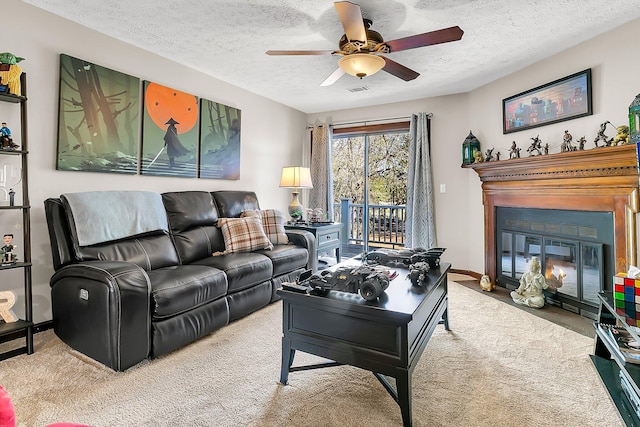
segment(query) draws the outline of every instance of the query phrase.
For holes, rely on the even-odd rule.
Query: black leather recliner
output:
[[[80,246],[74,233],[73,216],[68,205],[59,197],[45,200],[45,212],[48,226],[55,272],[50,281],[54,329],[57,336],[74,349],[118,371],[123,371],[148,358],[154,358],[172,351],[198,339],[276,300],[276,290],[283,281],[294,281],[306,269],[316,270],[315,241],[312,234],[304,231],[287,231],[289,245],[275,245],[274,249],[245,253],[233,253],[214,257],[211,253],[225,250],[223,235],[216,225],[218,218],[239,217],[244,210],[260,209],[255,193],[246,191],[186,191],[161,194],[169,226],[169,231],[155,231],[88,246]],[[127,209],[115,205],[113,209]]]

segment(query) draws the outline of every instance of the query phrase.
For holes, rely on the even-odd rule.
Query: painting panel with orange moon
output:
[[[194,95],[149,81],[144,81],[143,98],[144,96],[141,168],[141,175],[188,177],[197,177],[197,158],[199,126],[199,111],[198,98]]]
[[[60,54],[58,130],[56,169],[68,171],[105,172],[136,174],[138,170],[140,96],[140,79],[66,54]]]
[[[201,98],[199,164],[199,178],[240,180],[240,158],[241,110],[212,101]]]

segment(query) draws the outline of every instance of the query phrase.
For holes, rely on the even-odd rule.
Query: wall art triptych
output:
[[[60,76],[57,169],[69,171],[107,172],[145,175],[236,180],[240,179],[240,152],[241,110],[198,97],[154,82],[144,81],[141,95],[139,78],[106,68],[87,61],[60,54]]]

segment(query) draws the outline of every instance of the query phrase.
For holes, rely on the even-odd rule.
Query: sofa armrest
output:
[[[317,271],[317,266],[316,243],[313,233],[303,230],[292,230],[290,229],[285,231],[289,240],[289,241],[297,246],[303,247],[307,249],[308,253],[308,260],[306,268],[315,272]]]
[[[74,349],[118,371],[122,371],[147,358],[151,351],[150,324],[151,320],[150,295],[150,284],[146,272],[136,264],[116,261],[88,261],[64,266],[53,275],[50,282],[54,329],[57,336]]]

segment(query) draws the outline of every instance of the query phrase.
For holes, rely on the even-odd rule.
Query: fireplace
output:
[[[537,256],[547,281],[552,288],[545,293],[547,303],[556,305],[574,312],[593,317],[598,308],[597,292],[612,288],[613,244],[613,215],[609,212],[595,212],[564,210],[497,207],[495,219],[496,223],[496,251],[497,255],[496,284],[511,289],[516,289],[519,285],[519,280],[523,273],[528,271],[531,257]]]
[[[485,223],[485,271],[496,284],[510,289],[517,287],[519,278],[526,268],[531,256],[538,256],[544,268],[557,277],[562,268],[566,276],[557,292],[546,294],[548,302],[593,318],[597,309],[596,293],[602,290],[612,290],[612,274],[627,270],[630,265],[637,265],[636,234],[636,215],[638,211],[638,175],[636,145],[618,146],[467,165],[477,172],[482,182]]]

